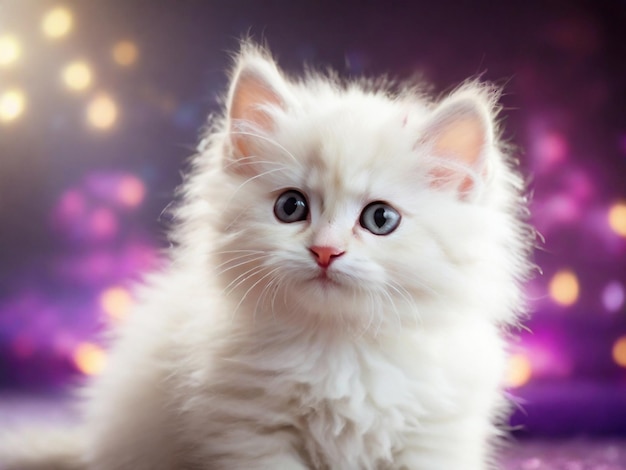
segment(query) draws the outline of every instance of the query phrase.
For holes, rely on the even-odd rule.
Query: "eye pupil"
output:
[[[296,210],[298,208],[299,202],[296,198],[292,197],[290,197],[290,198],[286,200],[284,206],[283,205],[284,210],[287,215],[292,215]]]
[[[380,228],[382,228],[385,224],[387,220],[387,219],[385,215],[386,212],[384,208],[381,207],[377,209],[376,210],[374,214],[374,221],[376,225]]]

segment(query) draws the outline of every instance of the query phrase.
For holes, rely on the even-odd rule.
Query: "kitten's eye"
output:
[[[274,208],[274,214],[281,222],[289,223],[306,220],[308,215],[308,206],[305,196],[300,192],[293,190],[288,190],[280,195],[276,201]]]
[[[400,214],[393,208],[389,205],[383,202],[378,201],[371,203],[364,208],[361,214],[359,222],[361,226],[376,235],[386,235],[394,231],[399,226],[401,218]]]

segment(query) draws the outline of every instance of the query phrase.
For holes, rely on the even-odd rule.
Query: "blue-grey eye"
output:
[[[367,230],[376,235],[386,235],[391,233],[399,226],[401,219],[399,212],[385,202],[377,201],[369,204],[364,208],[360,216],[360,225]]]
[[[306,220],[309,212],[307,201],[304,195],[298,191],[294,190],[288,190],[280,195],[277,199],[274,206],[274,213],[277,219],[286,223],[291,223]]]

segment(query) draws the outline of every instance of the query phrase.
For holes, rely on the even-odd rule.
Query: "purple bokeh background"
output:
[[[0,67],[0,95],[17,86],[27,98],[22,116],[0,126],[0,389],[54,391],[76,382],[104,359],[97,347],[99,335],[108,322],[122,321],[130,302],[128,289],[145,271],[158,266],[158,251],[167,245],[165,231],[169,221],[163,215],[209,113],[216,111],[226,85],[225,70],[241,36],[265,39],[287,72],[299,73],[303,63],[332,68],[347,76],[388,74],[405,78],[418,75],[432,84],[435,93],[449,90],[467,78],[479,75],[504,87],[502,116],[507,138],[515,145],[531,186],[533,221],[545,239],[534,259],[543,272],[527,285],[534,313],[514,350],[519,357],[517,385],[510,390],[521,404],[511,423],[532,435],[626,434],[626,368],[615,361],[616,342],[626,335],[626,235],[620,235],[615,224],[626,223],[615,209],[626,200],[626,2],[550,2],[242,1],[29,2],[13,0],[0,4],[0,35],[11,34],[19,40],[23,52],[15,63]],[[42,17],[58,4],[72,11],[74,25],[67,36],[49,40],[41,31]],[[109,129],[90,127],[85,115],[92,100],[105,92],[117,105],[117,119]],[[69,91],[61,79],[62,68],[78,58],[92,66],[93,83],[82,92]],[[139,53],[135,63],[123,67],[114,61],[110,52],[119,40],[132,41]]]

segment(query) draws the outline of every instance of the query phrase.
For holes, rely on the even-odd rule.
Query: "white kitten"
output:
[[[177,214],[176,243],[168,269],[152,278],[141,294],[138,308],[116,336],[107,371],[90,386],[82,426],[76,437],[35,443],[5,433],[0,458],[11,468],[87,468],[91,470],[226,469],[375,469],[474,470],[492,468],[498,425],[507,409],[501,386],[505,364],[505,327],[515,323],[521,306],[519,282],[526,273],[530,232],[519,216],[524,213],[521,184],[494,130],[496,92],[487,86],[471,82],[439,102],[431,102],[410,87],[393,94],[386,85],[365,82],[347,83],[314,74],[298,81],[287,79],[265,52],[245,44],[236,61],[225,115],[203,140]]]

